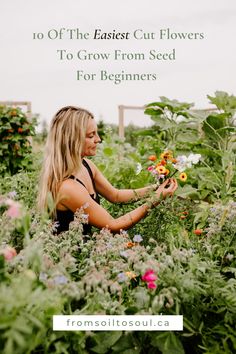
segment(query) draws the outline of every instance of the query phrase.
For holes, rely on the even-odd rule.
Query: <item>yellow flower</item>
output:
[[[184,173],[182,173],[179,175],[179,179],[184,182],[187,180],[187,176],[186,173],[182,172]]]
[[[173,157],[172,151],[169,150],[164,152],[160,155],[161,159],[163,159],[167,160],[167,159],[171,160]]]
[[[159,174],[165,174],[166,172],[166,168],[163,166],[157,166],[156,169]]]
[[[125,272],[125,275],[130,279],[135,279],[136,278],[136,274],[133,272]]]
[[[169,168],[168,170],[167,168],[164,174],[167,176],[170,172]]]

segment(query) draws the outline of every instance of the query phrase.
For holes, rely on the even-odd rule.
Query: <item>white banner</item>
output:
[[[121,330],[128,331],[183,331],[183,315],[53,315],[53,330],[58,331],[117,331]]]

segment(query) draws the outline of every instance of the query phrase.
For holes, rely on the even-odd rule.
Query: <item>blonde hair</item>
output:
[[[53,215],[55,215],[55,207],[58,201],[58,190],[62,181],[68,178],[72,173],[81,168],[82,162],[81,155],[85,140],[87,127],[89,119],[93,119],[95,117],[90,112],[84,109],[72,106],[66,106],[59,110],[55,115],[52,120],[49,133],[47,138],[45,155],[40,178],[40,184],[38,196],[38,207],[41,212],[48,211]]]

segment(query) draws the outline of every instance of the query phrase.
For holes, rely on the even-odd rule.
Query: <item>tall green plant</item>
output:
[[[191,132],[190,129],[189,124],[191,120],[192,116],[190,112],[190,108],[195,104],[192,103],[180,102],[176,100],[171,100],[163,96],[161,96],[159,101],[151,103],[147,105],[144,113],[150,115],[155,124],[164,134],[164,139],[166,142],[166,147],[173,149],[178,139],[180,138],[180,134],[182,135],[181,139],[187,138],[186,133],[186,129],[188,136]]]
[[[205,166],[199,173],[201,174],[201,180],[207,179],[210,184],[214,185],[215,197],[224,199],[232,196],[236,191],[235,168],[236,133],[235,119],[234,115],[236,111],[236,97],[232,95],[230,96],[224,92],[217,91],[214,96],[207,96],[212,104],[216,105],[217,109],[215,112],[211,112],[202,122],[202,131],[204,135],[202,143],[201,153],[207,155],[203,162]]]

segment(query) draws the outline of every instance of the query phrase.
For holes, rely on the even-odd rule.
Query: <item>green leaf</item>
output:
[[[231,96],[227,93],[223,91],[216,91],[215,93],[215,97],[208,95],[207,94],[207,98],[211,101],[210,102],[216,105],[218,109],[220,109],[226,112],[231,112],[236,110],[236,96],[232,95]]]
[[[163,108],[167,107],[167,104],[166,104],[162,102],[153,102],[145,106],[148,107],[157,107],[162,108],[161,110],[162,112],[163,110],[162,109],[165,109]],[[156,108],[157,110],[159,109],[157,108]]]
[[[160,96],[161,102],[166,104],[167,105],[172,106],[170,107],[178,108],[178,110],[182,110],[189,109],[194,106],[194,103],[181,102],[175,99],[173,100],[171,100],[164,96]]]
[[[198,136],[197,132],[196,132],[192,130],[193,131],[186,130],[188,131],[184,132],[181,130],[178,134],[177,136],[178,142],[183,142],[181,143],[187,142],[185,143],[190,142],[194,142],[194,141],[196,142],[198,138]]]
[[[224,113],[220,114],[212,114],[207,117],[203,123],[203,127],[202,128],[206,135],[208,139],[218,141],[220,137],[225,137],[227,133],[225,130],[221,130],[228,124],[227,122],[228,114]]]
[[[160,332],[162,333],[157,333],[152,339],[151,344],[159,349],[162,353],[163,354],[185,354],[184,349],[181,342],[178,337],[173,333],[175,332]]]
[[[192,187],[191,185],[184,185],[182,188],[180,185],[178,189],[177,189],[175,193],[176,195],[181,197],[185,199],[186,198],[191,196],[193,199],[193,197],[198,198],[199,196],[197,189]]]
[[[123,351],[122,354],[136,354],[140,353],[141,349],[140,349],[136,347],[137,348],[131,348]]]
[[[163,114],[163,110],[159,108],[160,109],[156,108],[155,109],[153,108],[148,108],[146,109],[145,109],[144,113],[148,115],[155,116],[159,116]]]
[[[105,147],[103,150],[104,155],[107,156],[112,156],[113,152],[113,149],[109,147]]]
[[[122,332],[120,331],[112,331],[110,332],[100,332],[95,334],[95,336],[93,336],[93,338],[97,343],[98,344],[91,348],[92,351],[96,353],[106,353],[108,349],[116,343],[122,335]]]
[[[126,315],[132,315],[136,314],[139,310],[139,308],[135,306],[132,306],[128,307],[125,311]]]
[[[119,339],[115,344],[116,345],[112,346],[112,350],[116,353],[121,353],[123,354],[125,352],[133,349],[135,345],[132,333],[128,332],[125,332]],[[136,352],[137,354],[137,351]]]

